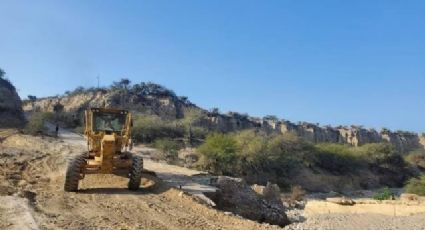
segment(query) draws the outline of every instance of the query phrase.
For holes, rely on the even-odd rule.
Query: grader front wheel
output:
[[[65,182],[64,186],[64,190],[67,192],[74,192],[78,191],[79,180],[81,179],[81,174],[85,164],[86,164],[85,155],[78,155],[73,158],[69,163],[67,168]]]
[[[140,186],[143,169],[143,158],[139,156],[133,156],[132,161],[132,165],[130,170],[129,177],[128,189],[131,190],[138,190]]]

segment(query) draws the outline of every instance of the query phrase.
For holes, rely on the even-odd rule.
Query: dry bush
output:
[[[414,178],[410,179],[405,186],[406,192],[414,194],[421,196],[425,196],[425,175],[424,175],[419,178],[420,179]]]
[[[297,186],[293,186],[291,191],[290,200],[292,202],[298,201],[302,201],[303,200],[306,193],[306,192],[301,186],[295,185]]]

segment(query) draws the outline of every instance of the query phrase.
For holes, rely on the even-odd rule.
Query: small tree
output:
[[[130,80],[126,78],[123,78],[121,79],[117,82],[113,82],[112,87],[118,89],[123,89],[127,91],[131,82]]]
[[[274,115],[267,115],[263,117],[264,120],[268,120],[276,122],[280,119],[276,116]]]
[[[33,95],[28,95],[28,99],[29,99],[31,103],[32,109],[34,112],[35,102],[37,99],[37,97]]]
[[[64,106],[60,103],[59,102],[57,103],[53,106],[53,111],[57,114],[62,112],[64,108]]]
[[[231,174],[235,166],[237,155],[238,148],[237,143],[233,136],[224,134],[220,134],[216,133],[208,136],[204,144],[199,147],[197,151],[202,154],[204,162],[204,167],[209,170],[213,172],[225,175]]]
[[[405,186],[406,192],[416,194],[420,196],[425,196],[425,175],[422,175],[419,179],[415,178],[410,179]]]
[[[3,79],[4,78],[6,74],[4,70],[0,68],[0,79]]]
[[[86,89],[82,86],[78,86],[72,93],[73,94],[79,94],[84,92],[85,90]]]
[[[210,111],[210,113],[214,115],[218,115],[220,112],[219,108],[214,107],[214,109],[213,107]]]

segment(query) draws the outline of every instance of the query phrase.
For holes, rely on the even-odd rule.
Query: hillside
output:
[[[333,127],[327,126],[323,127],[316,124],[304,122],[296,124],[286,120],[282,120],[272,116],[261,118],[250,117],[249,115],[232,112],[225,114],[219,113],[217,108],[211,111],[200,108],[191,102],[185,97],[176,95],[173,91],[155,83],[141,83],[132,85],[128,82],[116,82],[112,87],[99,89],[95,88],[90,89],[78,88],[72,92],[67,92],[62,96],[42,98],[32,101],[26,100],[23,107],[24,111],[31,111],[52,112],[59,108],[78,117],[80,112],[89,107],[107,106],[128,109],[138,114],[156,115],[166,120],[174,120],[188,117],[188,111],[197,111],[200,115],[193,125],[199,126],[210,131],[231,132],[249,129],[257,129],[271,133],[294,133],[310,143],[323,143],[321,142],[348,144],[354,146],[359,146],[370,143],[388,142],[394,145],[398,151],[405,153],[415,149],[424,147],[425,139],[423,135],[411,132],[398,131],[394,132],[386,129],[379,131],[358,126],[343,126]]]
[[[22,108],[22,103],[20,98],[17,93],[15,88],[10,81],[5,79],[0,76],[0,118],[1,116],[0,123],[0,128],[22,127],[24,122],[24,118]]]

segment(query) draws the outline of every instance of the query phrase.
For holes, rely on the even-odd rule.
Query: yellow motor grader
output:
[[[87,140],[88,152],[75,156],[68,164],[64,186],[64,190],[70,192],[78,191],[79,181],[84,178],[85,174],[114,174],[129,177],[128,189],[133,190],[139,189],[141,181],[141,177],[143,172],[143,157],[134,155],[127,151],[132,149],[131,133],[132,121],[132,114],[126,110],[122,110],[105,108],[92,108],[85,111],[85,136]]]

